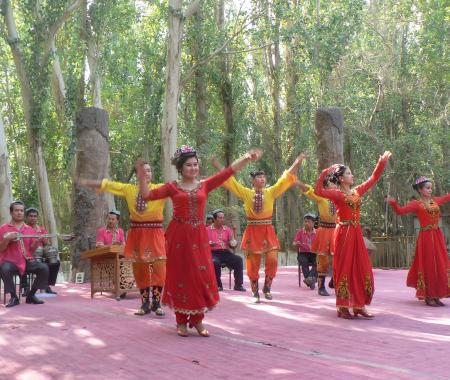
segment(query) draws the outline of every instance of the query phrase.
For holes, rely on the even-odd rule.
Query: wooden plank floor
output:
[[[281,268],[273,286],[274,300],[255,305],[251,302],[249,290],[245,293],[226,290],[221,293],[221,302],[215,310],[207,314],[206,324],[212,335],[209,339],[200,337],[192,331],[188,339],[176,336],[174,318],[169,309],[164,319],[151,315],[140,317],[132,315],[140,302],[136,296],[120,301],[99,295],[91,301],[88,285],[62,284],[55,286],[58,297],[46,299],[45,305],[20,305],[11,309],[0,307],[0,379],[34,380],[61,379],[65,380],[80,379],[310,379],[450,379],[450,300],[444,300],[446,307],[434,308],[428,307],[414,298],[414,290],[405,287],[406,271],[375,271],[375,296],[370,311],[376,314],[375,320],[345,320],[336,318],[333,296],[322,298],[305,286],[298,288],[296,267]],[[224,271],[224,285],[229,283]]]

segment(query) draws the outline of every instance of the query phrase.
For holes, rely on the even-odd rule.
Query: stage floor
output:
[[[45,299],[46,305],[28,305],[23,302],[10,310],[0,306],[0,378],[21,380],[124,379],[319,379],[450,379],[450,299],[444,300],[447,306],[436,308],[428,307],[414,298],[414,290],[405,287],[406,271],[396,270],[375,270],[375,296],[370,311],[377,315],[374,320],[345,320],[336,318],[334,296],[322,297],[305,286],[299,288],[296,267],[281,268],[273,285],[274,300],[252,304],[249,291],[243,293],[226,289],[221,295],[221,301],[217,308],[207,315],[205,324],[212,334],[211,338],[201,338],[193,330],[188,338],[178,337],[175,332],[175,319],[168,308],[166,317],[159,318],[152,314],[142,317],[133,315],[139,304],[138,296],[119,301],[104,295],[98,295],[91,301],[89,285],[61,284],[54,287],[59,296]],[[224,270],[223,283],[228,286],[228,278]],[[247,280],[244,285],[249,288]]]

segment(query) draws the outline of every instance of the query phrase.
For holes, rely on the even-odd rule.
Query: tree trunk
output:
[[[53,63],[52,80],[52,91],[55,103],[55,107],[58,117],[60,123],[63,124],[65,123],[65,105],[66,93],[65,82],[63,77],[58,54],[56,50],[55,42],[53,39],[52,44]]]
[[[76,118],[76,142],[77,146],[75,178],[102,179],[107,175],[108,163],[108,115],[106,111],[93,107],[88,107],[80,110]],[[94,248],[97,229],[104,224],[105,217],[107,213],[105,194],[96,194],[95,189],[81,188],[74,184],[73,218],[74,222],[73,229],[76,239],[72,248],[72,279],[73,281],[77,272],[85,272],[85,279],[89,279],[90,275],[89,263],[80,259],[81,252]]]
[[[3,122],[3,117],[0,111],[0,224],[3,224],[9,221],[10,217],[9,212],[9,205],[12,200],[12,187],[10,174],[10,170],[8,158],[8,154],[6,138]]]
[[[281,61],[279,37],[280,20],[274,7],[268,14],[267,18],[273,17],[274,21],[268,20],[269,25],[273,24],[274,42],[266,48],[265,62],[267,66],[266,72],[269,74],[269,83],[272,101],[273,142],[274,164],[275,177],[278,178],[281,176],[283,168],[283,158],[281,152],[281,105],[280,101],[281,97],[281,82],[280,75]],[[276,222],[282,250],[286,250],[287,241],[287,237],[284,202],[281,198],[276,204],[275,212]]]
[[[317,146],[318,168],[319,172],[328,167],[336,163],[341,163],[344,161],[343,152],[343,145],[344,131],[343,118],[341,109],[332,107],[334,108],[321,108],[317,109],[315,117],[316,136]]]
[[[236,132],[234,124],[233,109],[233,98],[230,68],[229,55],[221,53],[218,60],[219,80],[218,84],[220,97],[222,102],[222,107],[225,127],[224,140],[224,158],[226,166],[230,165],[233,161],[234,151]],[[240,224],[237,198],[232,193],[227,190],[225,200],[225,206],[229,213],[230,213],[232,225],[236,228],[237,234],[240,235]],[[216,23],[219,33],[224,33],[225,17],[225,11],[224,0],[220,0],[217,6]]]
[[[297,52],[296,48],[298,43],[294,36],[291,36],[285,47],[286,67],[287,82],[286,85],[286,125],[288,129],[287,137],[288,151],[288,162],[293,162],[299,153],[301,138],[301,111],[302,106],[297,93],[297,86],[299,82],[299,71],[296,66],[295,59]],[[302,203],[302,199],[299,195],[298,190],[291,189],[286,192],[285,204],[287,205],[286,225],[287,241],[286,250],[290,245],[296,231],[298,222],[300,219],[300,207]],[[298,1],[294,0],[289,3],[294,15],[298,7]],[[287,24],[288,29],[293,27],[291,18]]]
[[[206,82],[204,68],[201,64],[195,70],[194,74],[195,88],[196,114],[196,126],[195,131],[196,147],[199,152],[206,154],[207,152],[207,125],[208,113],[206,99]],[[204,32],[203,28],[204,20],[203,14],[200,10],[194,17],[195,27],[195,34],[192,51],[193,51],[193,64],[195,65],[200,62],[203,56],[204,36]],[[206,168],[202,168],[203,171]]]
[[[89,70],[89,85],[93,107],[103,109],[102,105],[101,88],[101,74],[99,68],[100,55],[99,57],[99,47],[94,32],[92,24],[92,19],[95,17],[92,11],[94,5],[94,1],[88,3],[88,1],[84,0],[82,8],[82,35],[86,43],[86,53]],[[114,197],[112,194],[106,192],[105,197],[108,209],[111,210],[116,209]],[[107,167],[107,173],[105,177],[110,177],[109,172],[110,174],[111,160],[110,153],[108,150],[107,155],[108,164]]]
[[[182,8],[183,0],[169,0],[168,37],[168,44],[165,82],[166,82],[161,125],[161,166],[165,182],[178,178],[176,168],[171,163],[171,159],[174,155],[176,149],[177,141],[178,105],[179,104],[180,90],[181,56],[181,48],[183,33],[184,22],[190,17],[197,12],[201,1],[197,0],[192,1],[186,8],[184,12]],[[173,211],[171,203],[166,206],[165,220],[171,218]]]
[[[183,27],[182,0],[169,0],[169,16],[168,45],[166,75],[166,85],[161,128],[162,160],[161,165],[165,182],[175,179],[177,176],[176,168],[171,164],[171,159],[175,153],[177,140],[178,102],[179,104],[180,86],[181,54],[181,43],[183,31]]]
[[[42,143],[38,134],[38,130],[42,123],[42,113],[41,104],[44,100],[39,92],[45,93],[44,87],[49,79],[46,74],[50,56],[56,35],[66,20],[70,17],[80,4],[77,0],[68,6],[54,24],[47,29],[43,24],[42,15],[37,12],[32,15],[35,17],[33,26],[38,34],[34,41],[43,41],[42,46],[37,46],[32,55],[33,59],[30,63],[36,71],[33,76],[30,76],[26,66],[22,48],[16,26],[10,0],[4,0],[1,4],[7,31],[7,37],[12,53],[20,86],[25,119],[27,124],[28,140],[31,153],[31,162],[36,174],[37,186],[44,224],[51,233],[56,233],[56,224],[44,156]],[[31,85],[30,79],[36,80],[34,94]],[[57,238],[52,238],[52,244],[57,247]],[[35,4],[36,11],[39,4]]]

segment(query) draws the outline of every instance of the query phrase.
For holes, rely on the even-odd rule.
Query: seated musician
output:
[[[51,260],[46,260],[45,253],[43,260],[49,269],[48,285],[44,292],[51,294],[58,294],[52,290],[50,286],[55,286],[58,274],[60,267],[60,261],[58,256]],[[33,207],[30,207],[25,210],[25,222],[34,230],[34,234],[39,234],[44,235],[48,234],[47,230],[44,227],[37,224],[38,220],[39,213],[37,209]],[[45,248],[51,247],[50,242],[47,238],[43,237],[36,249],[44,251]],[[24,295],[27,295],[29,290],[29,285],[27,281],[27,276],[24,274],[21,278],[21,286],[24,290]]]
[[[304,277],[303,281],[311,290],[315,289],[315,285],[317,278],[317,269],[316,254],[313,253],[311,248],[316,236],[316,233],[314,229],[314,225],[316,218],[315,214],[308,213],[304,215],[304,227],[298,230],[294,240],[293,245],[297,246],[298,252],[297,258],[299,266],[301,267]]]
[[[241,257],[230,251],[230,248],[234,248],[238,245],[233,236],[233,231],[225,225],[225,216],[222,210],[219,209],[212,212],[214,223],[207,227],[209,243],[211,247],[216,276],[217,283],[219,290],[223,290],[221,279],[221,266],[226,265],[229,269],[234,271],[234,278],[235,282],[234,286],[234,290],[243,291],[247,290],[243,286],[243,261]]]
[[[14,275],[22,275],[25,273],[34,273],[36,276],[29,293],[26,298],[26,303],[33,304],[42,304],[44,302],[36,297],[36,293],[38,289],[46,289],[48,286],[48,280],[49,270],[47,265],[34,259],[32,254],[36,249],[38,245],[42,243],[42,238],[27,238],[26,235],[32,235],[36,233],[32,228],[24,223],[24,213],[25,207],[23,201],[15,201],[10,204],[10,209],[11,221],[0,226],[0,276],[3,281],[5,293],[10,293],[11,297],[6,307],[13,307],[19,304],[19,300],[14,283]]]
[[[112,210],[107,214],[106,226],[102,227],[97,230],[96,243],[96,247],[99,247],[107,245],[124,245],[125,243],[124,230],[118,227],[120,218],[120,212],[116,210]]]

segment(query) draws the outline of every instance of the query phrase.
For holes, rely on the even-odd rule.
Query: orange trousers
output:
[[[261,264],[262,256],[265,255],[265,273],[266,277],[273,279],[276,275],[278,263],[278,250],[272,250],[264,254],[258,254],[246,253],[246,262],[247,272],[248,278],[252,281],[257,281],[259,278],[259,269]]]
[[[166,275],[166,259],[158,260],[151,263],[147,262],[133,262],[133,271],[136,282],[136,284],[139,289],[143,289],[148,287],[155,286],[164,287]]]
[[[317,271],[320,276],[326,276],[330,274],[333,266],[333,256],[331,255],[322,255],[318,254],[317,257]]]

